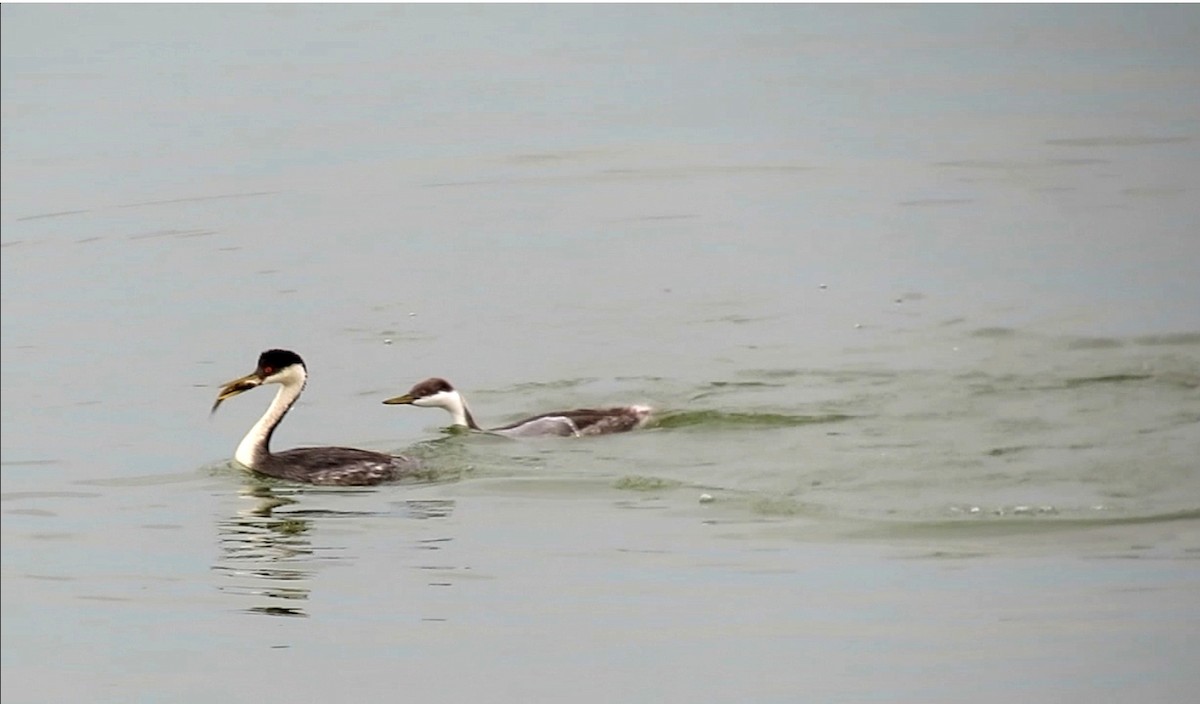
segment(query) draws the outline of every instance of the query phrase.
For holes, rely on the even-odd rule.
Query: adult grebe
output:
[[[546,413],[524,419],[502,427],[490,429],[485,432],[512,437],[523,437],[548,435],[569,436],[601,435],[628,431],[640,427],[646,423],[651,413],[649,406],[633,405],[594,409],[579,409]],[[475,430],[483,430],[476,422],[463,395],[444,379],[434,377],[418,383],[406,394],[385,400],[383,404],[394,405],[406,404],[423,407],[441,407],[452,415],[452,425],[465,427]]]
[[[254,372],[224,384],[212,408],[213,413],[224,400],[264,384],[277,384],[281,387],[267,410],[238,445],[234,457],[237,462],[254,471],[275,478],[320,485],[371,485],[398,479],[418,468],[418,462],[410,458],[351,448],[335,447],[299,448],[273,454],[269,447],[271,436],[304,389],[307,377],[305,364],[297,354],[289,350],[273,349],[261,353]]]

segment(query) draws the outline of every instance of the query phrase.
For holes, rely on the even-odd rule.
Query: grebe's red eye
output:
[[[263,373],[268,376],[274,373],[274,368],[270,366],[267,366],[263,368]]]

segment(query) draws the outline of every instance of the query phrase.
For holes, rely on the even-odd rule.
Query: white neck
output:
[[[275,397],[266,411],[250,430],[238,445],[234,457],[237,462],[249,468],[254,468],[257,463],[270,453],[269,446],[271,435],[303,391],[306,381],[306,375],[302,368],[293,367],[283,371],[277,378],[273,378],[269,383],[277,383],[281,385]]]
[[[468,416],[469,411],[464,397],[457,390],[449,395],[447,408],[450,412],[453,418],[452,424],[458,426],[469,427]]]
[[[478,429],[473,423],[473,419],[465,399],[458,390],[439,392],[431,396],[416,401],[413,405],[432,407],[439,407],[448,411],[452,417],[452,425]]]

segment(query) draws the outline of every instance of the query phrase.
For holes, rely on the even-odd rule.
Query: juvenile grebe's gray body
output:
[[[304,361],[295,353],[287,350],[273,349],[261,353],[254,372],[224,384],[212,408],[213,413],[223,401],[250,389],[266,384],[279,384],[280,388],[267,410],[238,445],[234,458],[240,464],[256,472],[275,478],[320,485],[371,485],[399,479],[418,468],[418,462],[410,458],[352,448],[336,447],[299,448],[272,454],[269,445],[272,434],[299,397],[306,383],[307,373]]]
[[[568,410],[540,414],[501,427],[485,430],[476,423],[463,395],[445,379],[434,377],[418,383],[406,394],[385,400],[383,404],[443,408],[451,414],[453,425],[510,437],[553,436],[583,436],[619,433],[635,429],[645,424],[651,415],[651,407],[639,405]]]

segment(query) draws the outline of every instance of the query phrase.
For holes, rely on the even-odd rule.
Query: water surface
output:
[[[836,701],[1183,700],[1200,685],[1188,658],[1200,629],[1200,242],[1196,194],[1200,179],[1200,13],[1188,6],[3,6],[1,149],[4,701],[259,701],[266,697],[520,701]],[[297,349],[312,374],[305,396],[275,438],[280,447],[328,443],[421,453],[432,469],[421,481],[363,490],[329,490],[258,481],[228,463],[235,444],[269,401],[267,390],[248,393],[206,416],[219,383],[246,373],[266,347]],[[639,402],[662,409],[652,428],[613,438],[520,442],[445,433],[440,412],[379,404],[431,374],[451,378],[486,425],[553,408]]]

